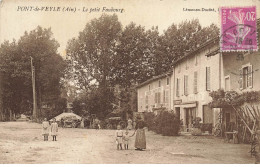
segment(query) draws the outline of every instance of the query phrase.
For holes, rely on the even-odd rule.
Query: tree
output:
[[[183,56],[187,53],[195,49],[201,44],[207,41],[208,40],[218,36],[219,32],[219,30],[216,25],[213,24],[208,27],[206,27],[202,28],[200,24],[198,19],[194,19],[196,20],[187,21],[187,20],[181,23],[177,26],[176,24],[173,24],[165,31],[163,36],[164,40],[163,44],[164,46],[165,53],[167,58],[172,56],[172,61],[175,61]]]
[[[75,75],[74,76],[78,84],[83,88],[89,88],[90,82],[94,80],[99,86],[103,88],[111,85],[111,83],[114,77],[113,70],[113,60],[117,53],[116,51],[118,46],[118,40],[122,31],[121,24],[118,20],[116,15],[109,16],[109,15],[104,14],[98,19],[94,19],[89,23],[87,23],[85,29],[79,33],[79,37],[77,39],[73,39],[68,42],[67,51],[67,56],[69,57],[69,61],[72,68],[70,69]]]
[[[151,77],[149,70],[150,68],[148,62],[149,57],[148,46],[147,34],[146,33],[144,27],[140,26],[141,25],[137,26],[137,25],[133,23],[130,23],[130,24],[126,26],[120,38],[119,46],[117,51],[118,53],[115,57],[114,72],[116,75],[116,83],[126,87],[130,87],[133,84],[139,83],[145,80],[150,77]]]
[[[3,75],[3,101],[5,110],[15,113],[22,113],[26,112],[32,108],[32,90],[31,57],[33,58],[33,64],[35,68],[36,78],[36,85],[37,101],[39,108],[44,104],[51,104],[55,103],[60,96],[61,89],[62,85],[62,79],[66,66],[65,62],[62,58],[57,52],[59,45],[57,41],[52,38],[52,34],[51,29],[45,29],[38,27],[29,33],[25,32],[25,34],[17,41],[19,42],[14,41],[11,43],[7,41],[2,44],[0,50],[0,60],[1,72]]]
[[[113,65],[114,57],[117,55],[118,41],[122,31],[121,23],[118,21],[118,17],[115,15],[108,16],[110,15],[103,14],[100,18],[91,20],[88,24],[87,22],[85,29],[79,33],[79,37],[77,39],[73,39],[68,42],[67,53],[68,59],[70,63],[70,68],[69,70],[76,81],[83,89],[87,90],[91,85],[91,83],[97,85],[97,94],[91,94],[96,99],[96,95],[102,97],[102,102],[98,108],[104,112],[107,112],[107,110],[111,109],[110,100],[109,98],[110,90],[113,86],[113,81],[115,77],[113,71],[114,66]]]

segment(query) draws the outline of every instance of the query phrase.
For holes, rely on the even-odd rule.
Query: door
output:
[[[180,107],[176,107],[175,110],[177,118],[180,120]]]
[[[207,105],[203,105],[203,123],[213,123],[213,112],[211,108]]]

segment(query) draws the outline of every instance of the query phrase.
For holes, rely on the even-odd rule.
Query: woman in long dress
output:
[[[143,151],[141,150],[146,149],[146,139],[145,135],[144,122],[142,121],[138,121],[137,126],[136,133],[135,146],[136,150],[138,150]]]

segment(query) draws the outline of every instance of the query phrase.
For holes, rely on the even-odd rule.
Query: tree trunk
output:
[[[12,110],[9,110],[9,120],[12,121],[12,115],[13,117],[12,113]]]

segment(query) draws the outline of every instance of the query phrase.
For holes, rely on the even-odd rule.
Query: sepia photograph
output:
[[[260,164],[260,52],[259,47],[260,35],[260,0],[97,0],[0,0],[0,165],[13,164],[159,164]]]

